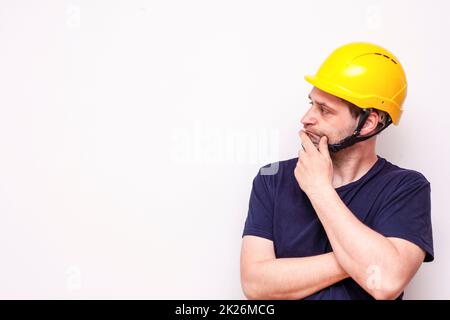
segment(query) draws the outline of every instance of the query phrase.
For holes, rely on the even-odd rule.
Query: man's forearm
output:
[[[399,260],[401,258],[393,244],[385,237],[363,224],[345,205],[334,190],[330,189],[316,195],[310,195],[311,202],[319,217],[330,241],[337,259],[339,263],[354,280],[369,293],[375,297],[384,298],[383,291],[389,291],[385,288],[396,287],[391,284],[399,273],[396,266],[400,265]],[[379,274],[383,281],[374,286],[370,280],[372,274]]]
[[[252,267],[247,280],[248,287],[246,291],[249,298],[258,299],[301,299],[344,279],[350,277],[339,264],[333,252],[315,256],[296,258],[285,258],[273,259],[256,263]]]

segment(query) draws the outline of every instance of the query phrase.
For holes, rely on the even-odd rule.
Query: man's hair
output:
[[[360,108],[354,104],[348,101],[341,98],[342,102],[343,102],[348,106],[350,113],[352,116],[352,117],[356,119],[361,113],[361,108]]]
[[[340,98],[348,107],[351,115],[355,120],[361,113],[361,108],[350,102],[341,98]],[[390,117],[388,113],[384,111],[373,108],[372,110],[378,113],[379,117],[379,122],[383,124],[383,126],[386,125],[387,122],[389,117]]]

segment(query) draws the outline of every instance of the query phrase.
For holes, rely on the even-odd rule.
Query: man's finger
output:
[[[306,154],[305,150],[302,148],[301,148],[298,153],[298,157],[299,159],[303,158]]]
[[[301,130],[300,132],[300,136],[302,143],[303,146],[306,152],[313,152],[318,150],[316,148],[309,137],[304,130]]]
[[[326,136],[322,136],[319,143],[319,149],[320,153],[327,157],[330,157],[328,146],[328,138]]]

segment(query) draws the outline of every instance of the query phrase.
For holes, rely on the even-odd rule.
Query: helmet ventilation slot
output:
[[[390,60],[395,64],[397,64],[397,62],[395,60],[388,56],[380,53],[374,53],[374,54],[382,56]]]

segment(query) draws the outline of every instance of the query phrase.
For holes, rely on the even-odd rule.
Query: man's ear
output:
[[[379,116],[377,112],[373,111],[371,111],[371,112],[367,118],[360,132],[360,136],[365,136],[370,134],[376,130],[379,122]]]

